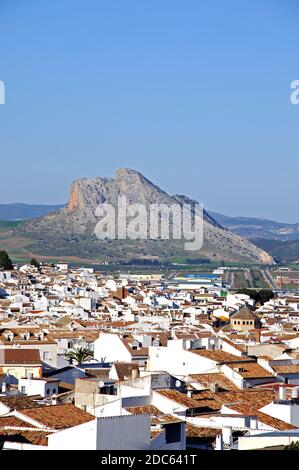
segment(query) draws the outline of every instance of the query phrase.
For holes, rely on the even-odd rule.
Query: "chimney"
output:
[[[190,387],[188,387],[187,390],[187,394],[188,398],[192,398],[193,394],[193,389]]]
[[[232,427],[224,426],[226,427],[222,427],[222,433],[224,445],[229,446],[230,446],[233,444],[232,431]]]
[[[286,398],[285,387],[282,385],[280,385],[279,388],[279,400],[285,400]]]
[[[250,419],[250,429],[256,430],[257,428],[258,430],[258,421],[256,416],[251,416]]]
[[[210,390],[214,393],[218,393],[219,389],[219,387],[218,383],[213,383],[215,382],[211,383],[210,388]]]
[[[259,329],[256,333],[256,341],[257,343],[261,343],[261,332]]]
[[[57,405],[57,401],[58,397],[56,394],[53,394],[51,398],[51,404],[53,405]]]
[[[223,450],[223,440],[222,435],[220,435],[216,436],[215,450],[221,450],[219,451]]]

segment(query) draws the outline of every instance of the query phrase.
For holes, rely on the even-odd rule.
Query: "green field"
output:
[[[18,226],[23,221],[0,221],[0,232],[3,231],[1,232],[5,231],[10,230]]]
[[[233,287],[236,288],[245,288],[249,287],[247,280],[245,278],[244,271],[238,271],[234,272],[234,283]]]
[[[253,270],[251,271],[252,275],[255,289],[256,288],[261,289],[265,288],[269,288],[268,282],[267,284],[260,270]]]

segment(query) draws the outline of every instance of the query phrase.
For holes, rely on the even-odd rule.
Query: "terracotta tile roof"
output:
[[[39,408],[35,408],[22,410],[22,414],[29,418],[33,419],[45,427],[53,429],[63,429],[75,426],[95,419],[94,416],[82,410],[71,404],[64,404],[62,405],[58,405],[44,406]]]
[[[114,321],[110,322],[107,322],[106,325],[115,328],[124,328],[132,325],[138,323],[135,321]]]
[[[127,379],[132,379],[132,371],[136,371],[139,377],[139,365],[134,363],[119,362],[115,362],[114,365],[118,378],[121,382]]]
[[[49,431],[31,430],[15,430],[12,429],[8,430],[0,430],[0,442],[5,442],[5,441],[22,443],[25,444],[29,444],[39,446],[47,446],[48,444],[47,436],[50,434]]]
[[[247,389],[245,390],[233,391],[227,392],[223,392],[217,393],[217,398],[223,405],[236,402],[242,402],[253,407],[258,410],[262,408],[276,399],[276,394],[275,390]]]
[[[14,416],[2,416],[4,417],[0,417],[0,430],[1,428],[10,427],[23,427],[28,428],[28,423],[25,422],[18,418]]]
[[[222,406],[222,403],[218,398],[216,394],[210,391],[206,390],[205,390],[193,394],[193,398],[197,403],[197,407],[195,407],[202,410],[200,411],[213,410],[220,410]]]
[[[249,320],[253,320],[258,319],[257,315],[249,308],[248,307],[244,307],[239,311],[232,315],[230,318],[235,319]]]
[[[43,330],[39,328],[27,327],[25,328],[5,328],[0,330],[0,343],[5,344],[18,344],[22,345],[37,344],[55,344],[55,341],[53,340],[45,334],[44,335],[43,339],[38,339],[38,334],[42,334]],[[12,332],[14,336],[12,340],[10,341],[6,338],[5,333]],[[29,339],[24,339],[22,335],[24,332],[29,333]]]
[[[272,367],[277,374],[298,374],[299,372],[299,364],[289,364],[287,365],[273,365]]]
[[[73,331],[65,330],[50,330],[49,333],[49,338],[53,339],[53,340],[57,339],[66,338],[77,338],[82,337],[83,340],[92,342],[96,340],[99,336],[99,331],[94,330],[80,329],[78,330]]]
[[[152,419],[151,420],[152,425],[163,424],[178,422],[181,422],[181,420],[171,415],[163,414],[159,409],[152,405],[147,405],[143,406],[125,407],[125,410],[129,412],[132,415],[147,414],[151,415]]]
[[[256,362],[248,362],[240,361],[239,363],[235,363],[227,366],[234,370],[241,376],[244,378],[262,378],[267,377],[274,378],[274,375],[265,369],[259,364]]]
[[[208,386],[212,384],[217,384],[220,389],[228,390],[238,390],[238,387],[223,374],[221,373],[212,373],[208,374],[191,374],[190,376],[194,382],[197,382],[204,385],[204,386]]]
[[[38,349],[4,349],[0,351],[0,364],[6,365],[10,364],[19,365],[27,364],[25,365],[41,365],[40,353]]]
[[[148,347],[141,347],[138,349],[134,349],[131,347],[131,343],[135,341],[131,338],[123,338],[122,341],[125,346],[128,350],[132,356],[143,356],[147,357],[148,355]]]
[[[229,405],[230,408],[238,412],[238,413],[252,415],[257,417],[258,421],[273,428],[277,430],[289,430],[298,429],[297,427],[276,418],[274,418],[262,412],[256,410],[249,406],[245,404],[235,404],[233,405]]]
[[[143,406],[139,406],[125,407],[124,409],[133,415],[144,414],[149,414],[155,416],[160,416],[162,413],[158,408],[152,405],[147,405]]]
[[[198,355],[214,361],[218,363],[240,362],[241,361],[249,361],[253,360],[247,357],[240,357],[226,352],[222,350],[209,350],[201,349],[199,350],[192,350],[191,352]]]
[[[217,437],[215,436],[222,435],[222,431],[221,428],[216,428],[202,427],[191,425],[190,423],[186,423],[186,437],[189,438],[204,438],[213,439]]]
[[[0,403],[4,404],[6,406],[11,410],[22,410],[28,408],[39,408],[42,406],[38,404],[37,404],[30,398],[26,396],[7,396],[3,397],[0,397]]]
[[[157,393],[168,399],[173,401],[189,409],[197,408],[199,403],[195,400],[188,397],[187,395],[175,390],[165,389],[162,390],[156,390],[155,393]]]

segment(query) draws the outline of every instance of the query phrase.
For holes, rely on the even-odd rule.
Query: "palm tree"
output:
[[[71,363],[74,361],[76,361],[78,365],[79,364],[83,363],[84,361],[89,359],[92,358],[92,354],[89,349],[88,349],[85,347],[80,347],[75,349],[74,349],[67,353],[65,356]]]

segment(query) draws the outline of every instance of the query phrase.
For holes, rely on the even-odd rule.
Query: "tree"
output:
[[[84,361],[89,359],[92,358],[92,354],[88,349],[84,347],[80,347],[72,350],[64,356],[72,363],[74,361],[75,361],[79,364],[83,363]]]
[[[0,269],[3,270],[13,270],[13,265],[11,260],[8,255],[6,251],[0,251]]]
[[[262,289],[258,292],[259,296],[259,302],[263,303],[267,302],[274,297],[274,294],[272,290],[270,289]]]
[[[32,258],[30,264],[35,267],[38,268],[40,267],[40,265],[38,261],[37,262],[36,258]]]
[[[237,291],[237,293],[244,294],[245,294],[251,297],[255,302],[259,302],[263,304],[268,301],[275,296],[275,295],[271,289],[259,289],[261,290],[256,289],[242,288]]]
[[[286,447],[285,445],[283,450],[299,450],[299,441],[293,441],[288,445]]]

